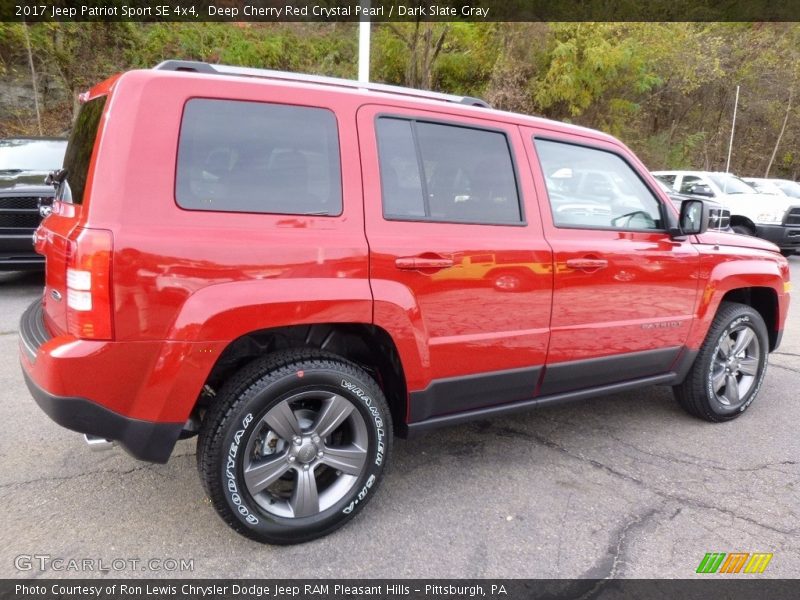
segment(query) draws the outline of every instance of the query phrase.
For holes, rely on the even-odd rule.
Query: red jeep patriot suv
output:
[[[36,249],[47,258],[45,293],[22,316],[20,356],[26,383],[42,410],[64,427],[115,441],[140,460],[166,462],[178,438],[199,432],[197,462],[204,487],[222,518],[235,530],[257,540],[280,544],[306,541],[331,532],[354,516],[374,494],[391,454],[392,436],[655,384],[670,385],[688,413],[715,423],[736,418],[754,402],[765,375],[768,353],[779,345],[789,303],[788,263],[770,242],[707,230],[708,209],[699,200],[686,200],[677,211],[636,156],[614,138],[592,130],[494,110],[480,100],[349,81],[170,60],[151,70],[132,71],[112,78],[85,93],[62,169],[51,176],[58,186],[53,212],[36,231]]]

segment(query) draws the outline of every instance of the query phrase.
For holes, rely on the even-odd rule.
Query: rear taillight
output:
[[[109,340],[113,338],[111,284],[111,261],[113,249],[113,237],[110,231],[105,230],[78,228],[70,235],[66,275],[67,325],[69,333],[79,338],[90,339]]]

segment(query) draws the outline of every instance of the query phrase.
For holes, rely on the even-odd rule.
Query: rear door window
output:
[[[503,132],[470,127],[390,117],[380,117],[376,124],[382,187],[384,216],[388,219],[489,224],[521,224],[523,220],[515,171],[507,136]]]
[[[185,106],[179,142],[176,178],[176,199],[179,206],[192,210],[286,214],[340,215],[342,211],[341,171],[337,123],[334,114],[328,109],[256,102],[207,99],[191,99]]]

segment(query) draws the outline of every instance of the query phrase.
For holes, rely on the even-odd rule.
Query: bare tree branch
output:
[[[768,178],[770,170],[772,166],[784,134],[791,111],[794,93],[794,88],[790,86],[790,92],[786,110],[782,126],[778,136],[771,156],[765,171],[764,178]]]
[[[28,29],[28,24],[23,21],[23,29],[28,57],[31,74],[35,107],[39,136],[43,135],[41,116],[39,102],[39,98],[37,78],[33,57],[31,44]]]

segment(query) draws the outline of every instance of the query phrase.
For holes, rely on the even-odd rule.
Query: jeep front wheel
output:
[[[683,383],[673,388],[676,398],[684,409],[691,414],[711,422],[721,422],[736,418],[749,407],[757,395],[766,371],[769,346],[767,328],[760,314],[749,306],[737,303],[726,302],[721,305],[689,373]]]
[[[391,442],[391,417],[382,391],[368,374],[353,364],[330,354],[303,350],[284,352],[262,358],[242,369],[220,391],[216,403],[205,418],[198,442],[198,465],[204,485],[217,512],[232,528],[248,537],[265,543],[286,544],[305,542],[330,533],[354,516],[375,493],[389,457]]]

